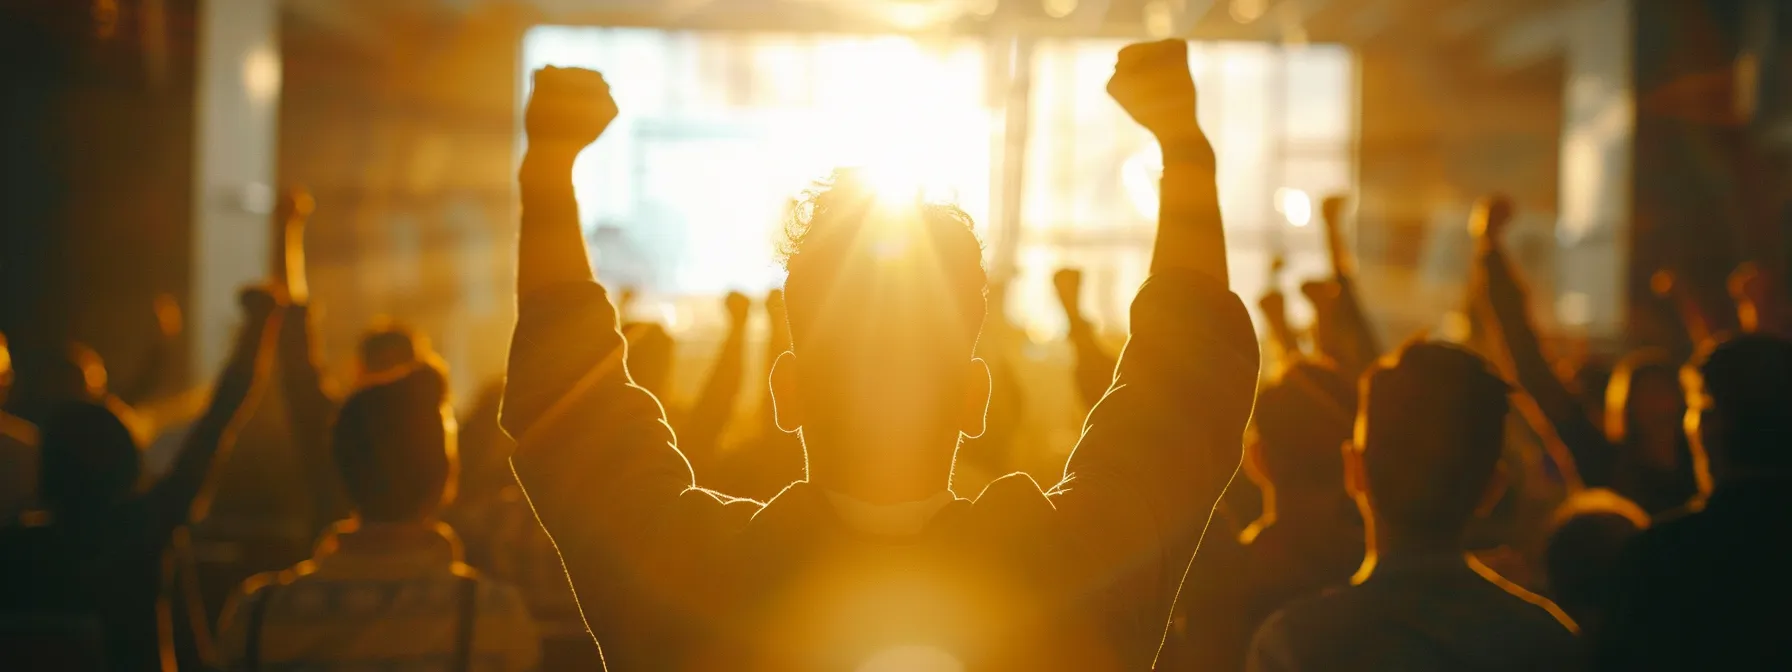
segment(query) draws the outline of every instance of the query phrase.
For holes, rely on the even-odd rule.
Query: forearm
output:
[[[1571,456],[1574,463],[1563,470],[1576,472],[1588,486],[1610,485],[1605,455],[1608,451],[1602,434],[1587,417],[1579,402],[1550,366],[1530,318],[1525,290],[1500,250],[1490,246],[1481,252],[1480,268],[1483,312],[1490,316],[1500,344],[1505,350],[1514,376],[1536,410],[1525,415],[1535,424],[1539,416],[1551,426],[1546,429]],[[1561,461],[1560,451],[1552,451],[1552,457]],[[1537,428],[1541,435],[1546,428]]]
[[[1205,136],[1197,136],[1163,146],[1164,171],[1161,186],[1158,227],[1151,267],[1153,273],[1176,270],[1193,271],[1217,280],[1223,284],[1229,282],[1223,223],[1218,201],[1215,156]]]
[[[248,415],[261,383],[265,378],[273,328],[277,327],[279,316],[264,319],[251,319],[240,332],[232,353],[214,387],[210,404],[191,430],[171,469],[152,489],[149,497],[156,519],[170,528],[185,521],[208,481],[215,464],[223,458],[232,443],[234,431]]]
[[[718,439],[735,409],[744,375],[745,324],[733,324],[725,339],[717,359],[692,409],[689,428],[679,428],[681,435],[690,438],[689,442],[680,440],[681,448],[688,454],[693,448],[711,454],[717,449]]]
[[[519,236],[516,291],[519,298],[532,295],[544,289],[567,283],[592,280],[593,276],[580,226],[571,173],[577,151],[549,148],[531,148],[525,156],[519,174],[522,208]]]
[[[1113,381],[1116,359],[1101,346],[1091,325],[1079,316],[1072,316],[1069,336],[1076,359],[1074,369],[1079,392],[1086,405],[1092,406],[1101,400]]]

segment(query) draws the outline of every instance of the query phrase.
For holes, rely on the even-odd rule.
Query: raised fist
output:
[[[1497,241],[1513,216],[1514,209],[1510,199],[1501,194],[1493,194],[1484,197],[1477,202],[1470,224],[1470,232],[1479,239]]]
[[[1155,42],[1132,44],[1119,51],[1114,73],[1107,86],[1108,93],[1129,115],[1154,135],[1162,146],[1181,140],[1198,138],[1201,134],[1196,117],[1196,92],[1188,64],[1187,43],[1182,40],[1173,39]]]
[[[243,289],[239,295],[239,302],[246,314],[253,319],[264,319],[276,309],[279,303],[273,291],[266,287],[260,286],[252,286]]]
[[[1321,211],[1325,222],[1333,228],[1341,226],[1348,201],[1344,195],[1332,195],[1326,197],[1322,202]]]
[[[183,314],[177,299],[171,293],[161,293],[155,297],[153,305],[159,332],[166,338],[172,338],[179,335],[183,328]]]
[[[1659,269],[1651,275],[1650,286],[1652,293],[1659,297],[1667,298],[1672,297],[1676,287],[1677,279],[1676,274],[1670,269]]]
[[[534,87],[525,111],[525,131],[531,145],[566,150],[576,152],[595,140],[617,116],[618,108],[611,95],[609,86],[598,72],[580,68],[560,68],[549,66],[534,72]]]
[[[1752,262],[1744,262],[1735,269],[1728,278],[1727,284],[1729,292],[1733,299],[1739,302],[1747,301],[1751,302],[1764,303],[1769,293],[1769,285],[1768,280],[1764,273]]]
[[[1060,303],[1064,305],[1067,310],[1071,310],[1080,303],[1080,290],[1082,282],[1082,273],[1079,269],[1071,268],[1065,268],[1054,272],[1053,281]]]
[[[724,297],[724,306],[729,315],[731,322],[737,325],[745,323],[749,318],[751,306],[751,300],[743,293],[736,291],[731,291]]]
[[[283,225],[292,220],[297,219],[302,220],[310,215],[314,211],[315,202],[312,196],[305,188],[294,186],[282,191],[276,206],[276,221]]]

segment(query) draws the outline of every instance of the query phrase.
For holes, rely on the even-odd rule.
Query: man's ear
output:
[[[804,404],[796,373],[796,355],[790,351],[785,351],[777,357],[768,376],[774,414],[774,421],[778,429],[787,433],[795,433],[802,427],[804,415]]]
[[[1491,514],[1493,510],[1503,498],[1510,483],[1506,464],[1502,461],[1497,463],[1494,471],[1474,511],[1474,517],[1483,518]]]
[[[967,382],[960,409],[959,426],[960,433],[966,437],[974,439],[982,436],[986,430],[986,418],[993,385],[991,373],[987,363],[982,358],[974,358],[967,364],[970,368],[966,375]]]

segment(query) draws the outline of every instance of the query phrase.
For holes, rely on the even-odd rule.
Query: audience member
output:
[[[457,476],[456,429],[442,372],[420,362],[390,373],[347,396],[332,428],[331,453],[355,516],[339,523],[319,541],[314,557],[285,571],[257,576],[246,582],[226,607],[219,630],[220,650],[228,669],[298,669],[373,666],[393,668],[532,670],[539,661],[540,641],[526,607],[514,588],[486,580],[460,561],[459,541],[437,515],[454,496]]]
[[[1074,378],[1079,396],[1087,408],[1100,401],[1112,384],[1116,360],[1100,342],[1092,324],[1086,318],[1081,308],[1082,271],[1066,267],[1055,272],[1053,278],[1055,291],[1068,323],[1068,336],[1074,352]]]
[[[1304,361],[1293,364],[1260,392],[1253,418],[1255,440],[1247,443],[1245,473],[1263,494],[1263,515],[1234,538],[1218,535],[1217,524],[1204,541],[1179,598],[1181,659],[1163,669],[1242,670],[1253,633],[1261,622],[1289,601],[1347,582],[1364,557],[1363,521],[1344,485],[1341,447],[1350,440],[1357,404],[1355,387],[1327,363]]]
[[[1688,408],[1686,427],[1697,453],[1707,455],[1715,489],[1704,504],[1683,517],[1661,520],[1632,540],[1621,555],[1607,624],[1598,641],[1597,669],[1786,669],[1792,666],[1792,640],[1787,639],[1784,606],[1792,600],[1792,576],[1785,569],[1792,560],[1792,546],[1786,543],[1786,530],[1792,529],[1792,421],[1792,343],[1769,335],[1745,335],[1709,345],[1683,370]]]
[[[1479,303],[1490,315],[1514,378],[1537,405],[1552,433],[1572,457],[1574,470],[1586,487],[1609,487],[1654,515],[1683,506],[1700,491],[1692,466],[1691,454],[1678,422],[1684,411],[1674,368],[1663,351],[1643,350],[1625,357],[1614,368],[1605,389],[1604,418],[1594,419],[1579,395],[1558,377],[1531,322],[1526,289],[1506,258],[1500,240],[1512,216],[1511,202],[1499,196],[1483,199],[1472,227],[1478,238]]]
[[[1612,601],[1613,577],[1620,551],[1627,541],[1650,524],[1650,519],[1638,505],[1608,489],[1582,490],[1570,496],[1557,510],[1552,518],[1544,552],[1544,564],[1551,598],[1580,626],[1584,636],[1597,635],[1606,620],[1605,607]]]
[[[1507,581],[1465,553],[1464,538],[1471,518],[1490,509],[1504,489],[1499,466],[1508,403],[1506,386],[1479,357],[1454,346],[1416,342],[1365,375],[1363,401],[1357,420],[1355,441],[1344,450],[1346,480],[1367,524],[1365,560],[1352,586],[1292,603],[1267,620],[1254,637],[1247,667],[1253,670],[1459,670],[1528,670],[1569,668],[1575,664],[1575,625],[1556,605]]]
[[[214,389],[210,405],[190,433],[170,471],[144,491],[137,488],[141,466],[138,446],[123,422],[106,405],[92,401],[67,401],[56,408],[43,425],[39,499],[50,515],[46,520],[0,532],[0,611],[27,617],[53,617],[92,623],[101,633],[106,664],[114,669],[159,669],[156,602],[162,586],[162,554],[176,528],[204,509],[203,495],[215,463],[228,453],[237,426],[248,413],[264,379],[271,322],[278,322],[276,300],[264,290],[249,290],[242,295],[246,321]]]
[[[307,221],[316,204],[306,190],[294,188],[281,195],[273,220],[275,228],[272,258],[276,290],[287,306],[278,342],[278,363],[288,420],[313,501],[311,527],[320,531],[347,513],[348,505],[341,493],[329,456],[330,428],[338,408],[341,392],[325,372],[321,351],[316,344],[309,292],[304,239]],[[382,381],[405,371],[412,364],[432,357],[426,340],[402,324],[381,319],[361,337],[357,360],[356,385]]]
[[[981,434],[991,379],[972,353],[984,314],[984,273],[969,219],[957,207],[875,196],[850,172],[815,193],[792,224],[785,289],[794,344],[771,373],[779,425],[802,432],[810,473],[764,506],[698,488],[654,397],[630,383],[613,312],[585,257],[571,182],[571,161],[617,114],[603,79],[593,71],[539,70],[524,121],[530,144],[520,173],[523,201],[518,270],[519,319],[502,422],[520,442],[513,464],[537,514],[557,544],[607,662],[618,667],[773,669],[892,667],[951,660],[973,669],[1141,669],[1149,666],[1163,635],[1172,599],[1218,497],[1235,469],[1257,373],[1257,346],[1243,304],[1226,289],[1227,264],[1210,148],[1196,120],[1185,42],[1129,46],[1120,54],[1109,92],[1160,141],[1167,164],[1152,273],[1133,305],[1132,337],[1107,396],[1094,408],[1062,481],[1047,493],[1022,474],[997,480],[975,500],[959,499],[947,488],[959,437]]]

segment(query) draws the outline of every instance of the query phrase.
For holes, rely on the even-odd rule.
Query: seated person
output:
[[[1253,640],[1247,670],[1532,670],[1568,668],[1575,662],[1575,625],[1556,605],[1513,584],[1467,555],[1464,540],[1471,519],[1490,510],[1505,488],[1498,472],[1510,391],[1482,359],[1456,346],[1419,342],[1405,347],[1395,360],[1369,369],[1354,442],[1345,449],[1346,481],[1367,522],[1365,562],[1354,585],[1291,604],[1263,623]]]
[[[530,670],[539,662],[540,642],[527,609],[515,589],[484,579],[460,561],[459,541],[437,515],[452,498],[458,469],[454,426],[443,375],[433,366],[418,363],[410,371],[355,391],[344,401],[332,432],[331,452],[356,517],[339,523],[319,541],[314,557],[282,572],[261,574],[246,581],[225,607],[219,630],[219,648],[227,669],[331,669],[375,665],[400,668]]]
[[[617,114],[607,86],[596,72],[549,68],[538,72],[524,121],[530,145],[519,175],[523,201],[517,285],[519,311],[501,423],[519,441],[513,463],[527,497],[559,550],[593,633],[614,669],[836,670],[841,669],[1137,670],[1149,668],[1163,636],[1173,599],[1214,505],[1238,465],[1259,365],[1256,339],[1243,303],[1230,292],[1211,148],[1196,121],[1186,42],[1167,41],[1123,49],[1108,89],[1124,108],[1158,138],[1167,165],[1151,274],[1133,304],[1132,335],[1106,396],[1091,413],[1062,480],[1046,491],[1024,474],[997,479],[975,499],[960,498],[949,488],[960,438],[982,434],[991,376],[973,353],[985,315],[985,273],[969,217],[958,207],[875,191],[850,171],[809,195],[789,228],[785,300],[793,339],[770,373],[779,426],[801,432],[810,474],[763,504],[700,488],[656,398],[631,382],[614,311],[585,258],[571,176],[573,159]]]

